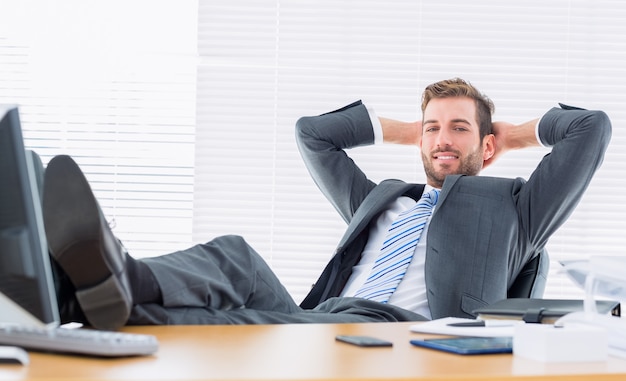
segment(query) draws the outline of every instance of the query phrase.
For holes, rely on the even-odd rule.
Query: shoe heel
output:
[[[130,296],[123,293],[130,288],[123,286],[116,276],[112,275],[103,282],[98,285],[85,289],[76,292],[77,299],[88,321],[94,328],[108,330],[115,330],[125,325],[130,314],[131,309]]]

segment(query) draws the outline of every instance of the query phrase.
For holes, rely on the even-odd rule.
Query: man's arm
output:
[[[332,112],[317,116],[300,118],[296,124],[296,140],[300,153],[309,172],[318,187],[340,214],[345,221],[349,223],[353,215],[367,195],[375,186],[346,153],[346,149],[374,144],[374,133],[371,121],[366,108],[361,102],[356,102],[348,106]]]
[[[577,109],[564,106],[560,108],[553,108],[541,118],[538,127],[538,135],[543,145],[552,147],[551,152],[543,158],[524,186],[517,192],[517,203],[522,222],[532,244],[539,247],[546,243],[548,238],[567,220],[582,197],[595,173],[602,163],[611,135],[611,123],[605,112]]]
[[[495,138],[495,152],[493,156],[484,162],[483,167],[484,168],[492,164],[507,151],[532,147],[540,146],[540,143],[537,139],[536,129],[539,119],[536,119],[517,125],[505,122],[494,122],[492,125]]]
[[[383,139],[385,143],[390,143],[406,145],[412,145],[419,146],[422,130],[422,125],[421,121],[413,122],[404,122],[388,118],[378,117],[381,124],[383,135]]]

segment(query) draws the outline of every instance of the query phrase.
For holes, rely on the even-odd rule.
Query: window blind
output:
[[[623,124],[624,114],[625,11],[617,1],[532,1],[516,4],[487,1],[326,1],[255,1],[233,0],[227,4],[199,3],[198,44],[199,57],[193,240],[205,240],[220,234],[241,234],[263,255],[298,301],[303,297],[330,257],[346,226],[309,178],[294,145],[294,125],[298,117],[326,112],[360,98],[375,108],[379,115],[406,120],[420,119],[419,100],[424,86],[437,80],[459,76],[473,83],[492,98],[496,105],[495,119],[519,123],[539,117],[558,102],[606,110],[616,127]],[[560,260],[599,254],[623,256],[626,239],[622,231],[626,206],[620,196],[623,175],[624,137],[617,127],[605,162],[576,211],[547,245],[553,261],[545,297],[580,297],[582,293],[558,269]],[[375,182],[390,177],[423,182],[422,166],[416,149],[388,145],[355,149],[350,154]],[[511,152],[482,174],[527,178],[548,148]]]
[[[57,1],[28,0],[21,2],[2,1],[0,17],[0,103],[18,104],[27,146],[39,153],[45,164],[55,155],[70,154],[81,166],[116,233],[135,257],[156,255],[179,249],[191,243],[194,159],[197,3],[190,1]]]
[[[626,237],[623,231],[626,203],[622,202],[626,137],[620,128],[625,119],[626,11],[617,0],[558,0],[548,3],[537,0],[514,4],[486,1],[376,1],[320,0],[316,1],[232,0],[226,3],[182,0],[82,2],[78,1],[0,0],[0,103],[19,103],[28,146],[39,152],[46,163],[55,154],[71,153],[83,168],[117,233],[135,257],[163,254],[224,234],[241,234],[267,260],[297,301],[303,298],[330,257],[346,226],[310,180],[294,144],[294,125],[298,117],[326,112],[361,98],[382,116],[407,120],[420,119],[419,102],[423,87],[437,80],[458,76],[471,81],[496,102],[496,120],[523,122],[539,116],[558,102],[606,110],[614,124],[613,139],[604,163],[578,208],[547,246],[553,262],[545,297],[578,297],[582,294],[558,270],[558,260],[603,254],[623,257]],[[349,153],[375,182],[389,177],[424,182],[419,154],[412,148],[386,145],[355,149]],[[548,148],[512,152],[484,171],[484,175],[527,177]]]

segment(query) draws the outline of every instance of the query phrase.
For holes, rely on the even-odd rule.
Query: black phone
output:
[[[457,354],[467,355],[476,354],[512,353],[512,337],[453,337],[449,338],[443,338],[419,340],[410,340],[411,344],[417,346],[439,350]]]
[[[389,347],[393,345],[392,342],[377,338],[369,336],[349,335],[337,335],[335,340],[342,342],[362,347]]]

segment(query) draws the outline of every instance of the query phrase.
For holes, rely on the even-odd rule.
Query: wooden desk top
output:
[[[410,339],[430,336],[409,332],[410,323],[374,323],[370,324],[323,324],[232,326],[173,326],[129,327],[126,331],[156,335],[160,342],[160,349],[154,356],[134,358],[110,359],[88,358],[30,352],[31,362],[28,366],[0,364],[0,380],[44,380],[48,381],[89,380],[383,380],[526,380],[626,380],[626,359],[610,357],[607,362],[547,364],[524,359],[509,354],[470,356],[462,356],[415,347],[409,344]],[[392,341],[394,345],[389,348],[361,348],[338,342],[334,339],[337,334],[357,334],[374,336]]]

